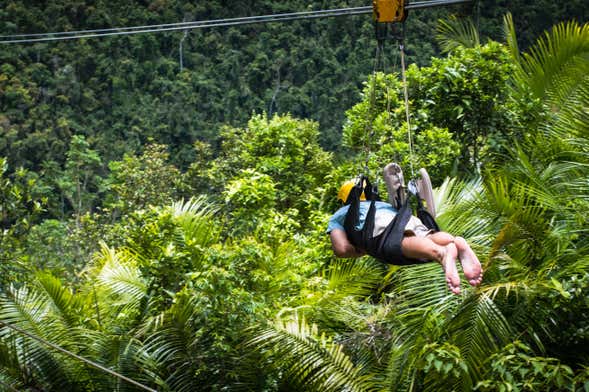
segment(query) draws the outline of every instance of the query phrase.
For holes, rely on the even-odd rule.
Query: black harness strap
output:
[[[362,175],[351,191],[346,202],[349,206],[344,223],[344,228],[349,241],[355,246],[364,250],[370,255],[386,263],[400,265],[421,264],[429,261],[427,260],[406,258],[402,253],[401,244],[404,236],[405,228],[412,215],[411,201],[413,194],[409,196],[395,217],[380,235],[373,236],[376,210],[375,202],[379,199],[376,188],[371,185],[367,177]],[[417,215],[426,227],[435,231],[439,231],[439,227],[432,216],[425,209],[418,194],[416,195],[418,200]],[[363,192],[370,204],[363,228],[358,230],[360,219],[360,198]]]
[[[371,241],[374,227],[375,212],[376,212],[375,202],[379,199],[377,190],[372,185],[366,176],[361,175],[356,184],[351,190],[345,203],[350,205],[345,217],[344,228],[348,238],[352,244],[367,251]],[[369,199],[371,203],[368,211],[364,226],[361,230],[356,229],[360,223],[360,199],[363,192],[367,201]]]

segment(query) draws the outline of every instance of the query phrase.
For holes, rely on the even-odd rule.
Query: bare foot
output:
[[[460,280],[457,269],[456,265],[457,249],[453,242],[444,247],[445,251],[446,251],[443,259],[441,263],[445,273],[447,283],[450,290],[455,294],[460,294]]]
[[[483,275],[482,267],[476,255],[465,240],[461,237],[455,237],[454,242],[458,251],[458,257],[460,260],[464,274],[470,285],[475,286],[479,285],[482,281]]]

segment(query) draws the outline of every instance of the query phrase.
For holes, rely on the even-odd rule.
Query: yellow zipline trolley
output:
[[[387,23],[404,22],[407,17],[407,11],[405,8],[405,0],[373,0],[373,16],[374,20],[378,23]]]

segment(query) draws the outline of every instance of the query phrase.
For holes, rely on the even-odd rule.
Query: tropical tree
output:
[[[332,156],[319,146],[319,133],[318,124],[312,121],[296,119],[289,115],[268,117],[266,114],[252,116],[246,128],[225,128],[221,135],[222,147],[221,155],[214,161],[209,170],[205,170],[198,164],[191,167],[188,175],[208,179],[209,186],[220,195],[227,184],[234,188],[249,181],[254,182],[259,174],[268,176],[274,183],[274,201],[277,211],[284,212],[294,208],[303,220],[316,208],[317,200],[312,196],[319,187],[323,186],[325,179],[332,167]],[[253,177],[250,181],[246,177],[247,173]],[[232,195],[231,190],[227,195]]]
[[[435,58],[429,67],[419,67],[415,64],[409,65],[406,74],[409,101],[405,103],[403,84],[399,75],[373,75],[364,88],[362,100],[347,112],[347,120],[343,132],[342,144],[358,154],[360,162],[368,161],[375,167],[381,167],[392,160],[398,162],[404,167],[426,168],[438,186],[446,176],[478,172],[483,164],[494,155],[501,152],[506,140],[523,132],[522,120],[530,116],[528,112],[533,108],[524,98],[511,96],[506,84],[514,68],[506,47],[493,40],[481,46],[471,24],[461,30],[446,22],[441,32],[446,37],[442,44],[450,52],[446,58]],[[470,42],[468,47],[463,47],[462,42]],[[409,120],[406,114],[406,104],[409,115]]]
[[[98,153],[90,147],[89,143],[83,135],[74,135],[71,139],[63,170],[56,166],[55,162],[51,163],[47,162],[45,166],[47,180],[60,192],[59,210],[62,218],[69,216],[72,212],[77,226],[81,225],[80,220],[84,214],[92,211],[96,206],[98,197],[102,192],[103,179],[101,176],[102,162]]]
[[[96,268],[93,277],[83,289],[75,292],[49,273],[40,273],[24,287],[7,289],[0,301],[0,314],[2,329],[2,362],[0,369],[2,383],[11,389],[70,390],[126,390],[123,372],[136,382],[154,385],[158,382],[150,379],[140,369],[150,370],[149,361],[134,360],[141,345],[130,331],[145,314],[150,302],[146,297],[146,285],[131,257],[123,252],[116,252],[105,247],[99,259],[100,267]]]
[[[406,109],[403,90],[399,75],[376,73],[367,82],[364,87],[362,101],[346,112],[347,120],[343,130],[342,144],[355,154],[355,170],[367,170],[375,172],[391,161],[399,162],[403,167],[427,168],[433,179],[442,179],[450,173],[461,145],[447,128],[439,127],[428,121],[428,112],[414,112],[410,104],[411,117],[410,125],[407,124]]]
[[[149,144],[140,156],[136,156],[129,154],[125,155],[122,160],[109,162],[110,174],[108,180],[109,193],[104,206],[110,210],[113,217],[154,206],[162,206],[167,205],[178,199],[182,195],[181,171],[169,162],[169,154],[165,145],[157,144]]]
[[[102,245],[101,250],[81,274],[82,278],[70,288],[48,273],[40,273],[21,287],[12,287],[3,293],[0,300],[0,317],[3,353],[0,369],[2,382],[14,388],[36,388],[44,390],[132,390],[125,377],[154,390],[177,390],[173,381],[169,387],[165,378],[166,370],[157,367],[163,364],[158,353],[150,352],[153,342],[144,347],[144,341],[152,342],[156,330],[165,330],[165,320],[174,312],[175,306],[165,312],[171,302],[180,304],[183,293],[178,293],[187,282],[186,274],[190,271],[195,274],[208,268],[200,264],[209,245],[216,241],[216,231],[212,230],[212,208],[202,198],[178,203],[143,217],[143,237],[150,247],[143,246],[134,233],[129,233],[128,246],[117,249]],[[190,311],[199,315],[199,328],[214,327],[203,320],[208,313],[202,310],[200,301]],[[215,275],[212,271],[202,278],[201,284],[210,289],[211,276],[224,277],[227,273]],[[201,288],[200,298],[215,299],[214,293]],[[202,337],[201,344],[207,345],[207,337]],[[208,364],[203,368],[211,372],[212,365]],[[222,298],[234,298],[228,292]],[[147,235],[156,231],[159,236]],[[203,380],[190,375],[193,380]]]
[[[29,266],[25,263],[13,261],[20,258],[24,252],[24,244],[32,228],[40,219],[47,205],[49,190],[42,182],[37,174],[21,167],[11,173],[6,158],[0,157],[0,269],[2,273],[1,286],[7,286],[29,272]]]
[[[535,293],[529,306],[535,303],[550,304],[529,311],[545,342],[547,351],[567,359],[571,365],[586,361],[587,353],[574,348],[587,341],[584,325],[587,319],[587,305],[579,296],[580,291],[586,290],[587,274],[587,245],[586,238],[587,187],[579,182],[579,178],[587,178],[587,130],[589,118],[582,114],[588,103],[589,80],[585,73],[588,68],[589,25],[580,26],[573,22],[556,26],[539,39],[537,45],[528,52],[518,57],[511,20],[507,15],[506,24],[511,50],[518,63],[513,86],[517,93],[526,94],[541,102],[543,110],[540,115],[546,118],[536,132],[528,132],[513,149],[505,165],[493,169],[494,186],[489,188],[499,220],[509,216],[498,237],[496,249],[506,249],[522,272],[533,271],[535,284],[526,280]]]

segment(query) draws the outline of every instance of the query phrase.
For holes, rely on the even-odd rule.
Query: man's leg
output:
[[[460,280],[456,266],[456,260],[458,253],[456,246],[452,241],[443,246],[436,243],[429,238],[425,237],[408,236],[403,238],[402,245],[401,243],[403,255],[410,258],[435,260],[440,263],[445,273],[447,283],[450,290],[455,294],[460,294]]]
[[[431,239],[434,242],[439,245],[443,245],[444,246],[450,243],[454,242],[455,237],[446,232],[440,231],[427,235],[426,239],[427,238]]]

